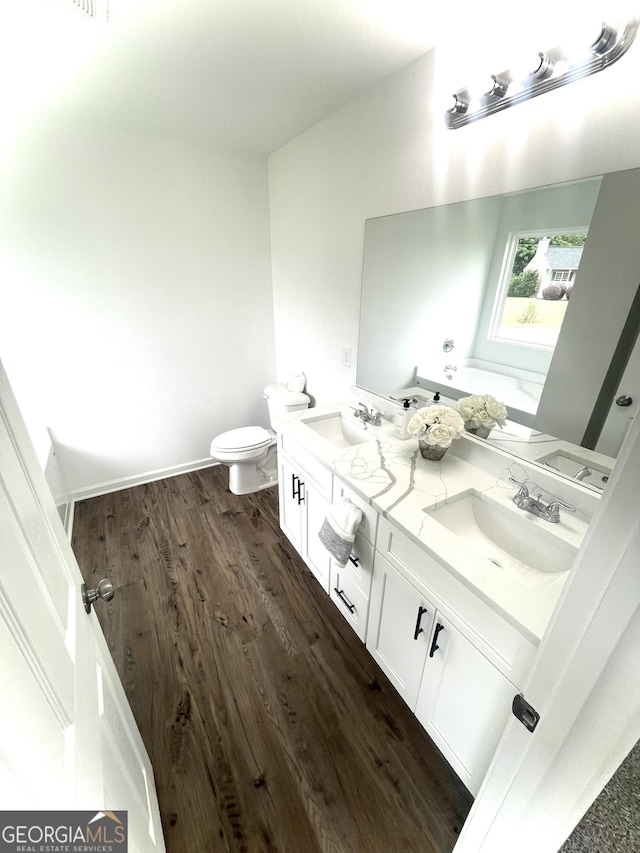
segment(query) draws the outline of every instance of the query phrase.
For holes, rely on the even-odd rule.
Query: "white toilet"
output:
[[[271,384],[263,390],[268,402],[271,429],[255,426],[243,427],[225,432],[215,437],[211,443],[210,452],[211,457],[229,467],[229,490],[236,495],[248,494],[273,486],[277,482],[276,434],[273,428],[279,418],[288,413],[307,409],[311,399],[303,392],[289,391],[286,384]]]

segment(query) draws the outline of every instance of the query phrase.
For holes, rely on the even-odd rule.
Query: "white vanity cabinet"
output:
[[[473,795],[477,793],[510,713],[512,700],[519,691],[517,685],[524,674],[535,651],[534,645],[459,582],[442,566],[385,519],[380,519],[366,646]]]
[[[325,467],[293,442],[281,442],[278,455],[279,477],[279,502],[280,524],[282,529],[326,592],[329,592],[331,565],[330,556],[319,540],[318,533],[326,516],[332,500],[333,476]],[[295,457],[289,456],[287,451],[294,453]]]
[[[511,711],[512,702],[524,680],[537,646],[489,601],[484,599],[430,549],[398,529],[308,451],[285,433],[278,438],[280,522],[282,529],[336,605],[472,794],[476,795]],[[357,531],[349,563],[343,568],[336,566],[317,536],[333,500],[345,496],[362,510],[362,520]]]

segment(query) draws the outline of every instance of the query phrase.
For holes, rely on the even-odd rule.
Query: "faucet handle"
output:
[[[519,487],[517,492],[512,499],[514,504],[521,509],[526,509],[532,504],[532,498],[530,497],[528,488],[525,483],[516,480],[512,477],[508,477],[510,482]]]
[[[528,497],[529,493],[528,488],[525,483],[523,483],[510,476],[509,481],[513,484],[519,486],[520,490],[521,497]]]
[[[558,512],[560,507],[561,507],[570,512],[575,512],[577,511],[576,507],[563,501],[559,499],[555,499],[553,502],[548,505],[547,510],[549,513],[553,513]]]

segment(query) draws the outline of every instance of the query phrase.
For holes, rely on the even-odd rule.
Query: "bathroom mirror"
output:
[[[422,388],[427,399],[434,390],[454,399],[469,393],[492,393],[507,404],[511,420],[522,427],[512,442],[494,429],[500,447],[532,460],[526,444],[542,435],[562,440],[565,454],[576,458],[564,473],[572,477],[583,447],[613,457],[626,431],[631,411],[618,411],[617,438],[601,438],[621,377],[632,353],[640,323],[637,294],[640,277],[640,168],[572,182],[376,218],[366,221],[357,385],[382,396],[398,397],[405,388]],[[511,268],[515,235],[548,234],[587,233],[577,272],[563,273],[573,278],[569,301],[563,296],[564,319],[554,348],[505,341],[494,333],[496,312],[501,309],[506,277]],[[538,307],[547,308],[552,300],[538,300]]]

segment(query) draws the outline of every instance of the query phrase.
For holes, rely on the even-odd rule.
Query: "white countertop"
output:
[[[555,537],[576,554],[588,527],[588,519],[581,513],[571,514],[561,510],[561,521],[554,525],[516,507],[512,500],[516,488],[508,481],[509,475],[521,479],[523,466],[498,450],[494,450],[501,475],[497,476],[463,459],[464,442],[477,440],[465,436],[454,442],[440,463],[425,459],[420,454],[415,437],[402,442],[392,437],[392,424],[386,420],[379,428],[368,426],[366,435],[375,436],[375,440],[339,449],[306,425],[306,421],[344,411],[352,419],[354,410],[349,406],[332,405],[312,409],[289,417],[278,426],[278,431],[301,446],[330,469],[406,535],[416,542],[536,644],[543,634],[568,576],[568,571],[556,574],[533,570],[523,566],[517,569],[501,569],[474,551],[462,537],[455,535],[429,515],[430,511],[469,491],[485,494],[519,519],[523,518],[538,529],[540,537]]]

